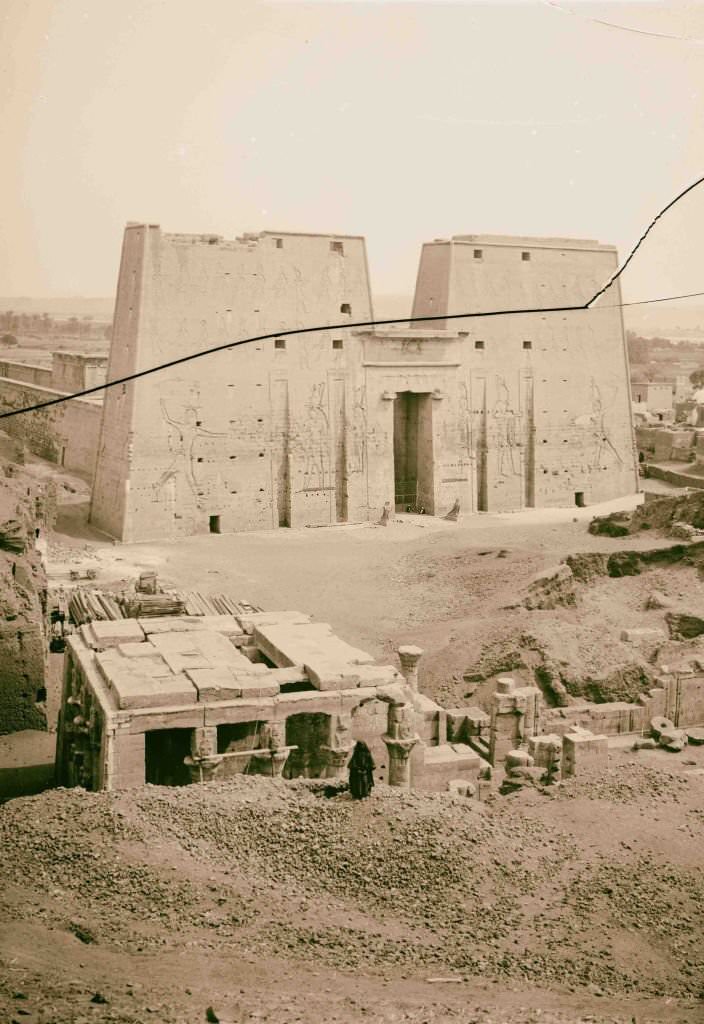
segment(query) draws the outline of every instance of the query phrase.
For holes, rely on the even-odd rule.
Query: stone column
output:
[[[414,725],[414,711],[411,704],[390,703],[388,712],[387,733],[382,738],[387,747],[389,761],[388,782],[390,786],[410,788],[410,755],[413,749],[419,741]]]
[[[418,663],[424,651],[417,646],[409,645],[405,645],[399,647],[397,652],[401,663],[401,670],[409,687],[414,691],[418,691]]]
[[[343,779],[345,767],[352,750],[352,746],[342,746],[338,747],[328,746],[322,746],[321,751],[325,753],[327,757],[327,761],[325,777],[332,779]]]
[[[216,776],[217,770],[223,759],[217,750],[217,726],[193,728],[191,739],[191,755],[183,760],[188,769],[192,783],[209,782]]]
[[[388,777],[388,785],[407,789],[410,788],[410,755],[412,750],[418,742],[418,738],[403,740],[395,740],[386,735],[383,739],[387,747],[389,760]]]
[[[251,763],[258,767],[255,773],[264,774],[273,777],[280,777],[290,753],[297,747],[285,745],[285,722],[271,721],[264,724],[260,732],[260,741],[261,747],[252,754]]]

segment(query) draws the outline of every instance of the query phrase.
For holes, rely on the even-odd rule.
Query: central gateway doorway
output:
[[[394,441],[395,511],[434,514],[433,463],[432,413],[433,401],[429,393],[399,392],[394,402]]]

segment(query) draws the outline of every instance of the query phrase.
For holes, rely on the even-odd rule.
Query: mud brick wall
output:
[[[101,404],[95,401],[72,399],[64,403],[45,409],[8,418],[2,421],[2,428],[15,439],[26,444],[31,452],[50,461],[60,464],[88,479],[92,479],[96,462],[101,415]],[[23,408],[62,396],[63,392],[25,384],[15,380],[0,379],[0,413]]]

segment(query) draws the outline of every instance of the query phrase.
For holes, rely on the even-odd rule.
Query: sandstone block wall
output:
[[[474,458],[476,509],[493,511],[599,502],[638,490],[627,355],[621,313],[619,288],[618,281],[591,309],[453,321],[438,321],[438,325],[467,330],[460,386],[465,396],[467,429]],[[423,246],[413,311],[414,316],[580,305],[602,286],[618,266],[615,248],[587,240],[524,238],[504,236],[459,236]]]
[[[400,507],[421,506],[430,514],[445,513],[458,498],[465,513],[594,503],[634,492],[638,488],[626,353],[617,285],[591,310],[432,324],[389,330],[349,330],[343,325],[372,319],[364,240],[354,237],[262,233],[229,241],[213,236],[167,235],[156,226],[132,225],[125,232],[108,377],[114,379],[224,343],[293,328],[340,323],[339,329],[249,343],[156,373],[106,392],[90,518],[101,530],[127,541],[217,532],[377,519],[386,501]],[[587,241],[462,236],[423,247],[413,315],[572,304],[586,301],[616,267],[615,249]]]
[[[19,441],[26,443],[31,452],[50,461],[58,463],[92,480],[95,467],[101,418],[101,403],[85,399],[73,399],[62,404],[9,418],[2,421],[2,429]],[[9,379],[0,379],[0,412],[23,408],[61,396],[62,392]]]
[[[332,331],[254,344],[210,356],[107,392],[91,518],[102,529],[123,539],[187,535],[215,529],[236,530],[334,522],[347,517],[345,482],[345,420],[355,401],[345,379],[345,331]],[[141,225],[126,229],[108,374],[111,379],[232,340],[291,328],[372,318],[364,240],[350,237],[263,234],[230,241],[206,236],[164,235],[158,228]],[[364,501],[364,487],[348,489]]]

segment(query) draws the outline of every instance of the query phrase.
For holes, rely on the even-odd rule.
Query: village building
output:
[[[458,501],[463,513],[591,504],[634,493],[638,488],[627,358],[617,282],[589,308],[564,309],[584,305],[617,268],[616,249],[588,240],[466,235],[430,243],[422,249],[412,316],[437,318],[388,329],[373,326],[373,311],[364,239],[357,237],[264,232],[227,241],[218,236],[164,234],[157,225],[131,224],[125,231],[108,374],[113,381],[168,363],[176,364],[111,388],[105,392],[90,519],[101,530],[123,541],[174,538],[201,533],[374,521],[387,503],[399,510],[445,515]],[[232,348],[196,359],[188,357],[230,341]],[[455,314],[499,311],[508,315],[452,319]],[[329,327],[287,337],[286,330]]]

